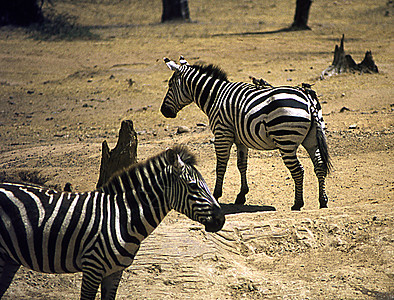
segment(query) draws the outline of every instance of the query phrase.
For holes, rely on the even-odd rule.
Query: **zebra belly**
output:
[[[265,129],[260,129],[262,130],[258,130],[258,132],[254,133],[249,133],[247,136],[243,135],[238,135],[235,140],[236,144],[239,143],[245,145],[246,147],[258,150],[272,150],[277,149],[277,147]]]
[[[59,274],[66,273],[74,273],[82,271],[80,259],[76,259],[69,256],[62,260],[54,259],[53,254],[49,255],[48,256],[48,252],[38,251],[39,246],[33,247],[29,247],[22,249],[18,247],[18,241],[9,245],[5,244],[4,247],[0,246],[0,255],[4,255],[7,256],[16,262],[24,266],[25,267],[38,272],[54,274],[53,273]],[[33,243],[42,245],[45,243],[34,240]],[[64,256],[64,254],[57,254],[62,251],[57,250],[55,256]],[[0,240],[5,240],[0,232]]]

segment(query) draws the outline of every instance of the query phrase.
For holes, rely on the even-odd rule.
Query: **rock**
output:
[[[180,134],[190,132],[190,129],[186,126],[179,126],[177,130],[177,134]]]
[[[350,109],[346,107],[342,107],[340,110],[340,113],[342,113],[346,111],[350,111]]]

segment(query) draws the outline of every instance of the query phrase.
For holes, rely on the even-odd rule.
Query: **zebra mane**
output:
[[[114,173],[101,187],[97,187],[98,190],[102,190],[111,183],[124,173],[128,172],[132,172],[133,170],[143,166],[148,165],[150,161],[158,159],[160,157],[166,156],[166,154],[168,150],[166,150],[155,156],[151,157],[150,157],[144,161],[139,163],[134,164],[128,167],[122,169]],[[195,155],[190,152],[187,148],[186,146],[181,145],[177,145],[171,148],[174,153],[179,155],[181,159],[185,164],[193,166],[196,165],[196,159]],[[167,156],[166,159],[167,161]]]
[[[226,73],[219,67],[215,65],[211,64],[207,65],[203,64],[197,64],[190,66],[195,69],[196,69],[200,72],[207,75],[220,80],[225,81],[229,81]]]
[[[190,152],[185,145],[177,145],[172,148],[172,150],[177,154],[178,154],[182,161],[187,164],[192,166],[196,165],[196,159],[195,155]]]

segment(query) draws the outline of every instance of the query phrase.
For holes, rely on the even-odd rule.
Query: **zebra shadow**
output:
[[[220,205],[224,214],[226,215],[242,213],[250,213],[268,211],[276,211],[275,207],[266,205],[240,205],[234,204],[220,203]]]

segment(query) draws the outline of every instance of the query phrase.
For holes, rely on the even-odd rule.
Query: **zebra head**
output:
[[[167,189],[167,196],[170,200],[170,206],[177,211],[184,214],[191,219],[204,225],[207,232],[217,232],[222,228],[225,222],[225,217],[216,199],[214,198],[202,176],[195,167],[195,157],[183,147],[176,147],[173,149],[168,149],[165,154],[169,165],[169,170],[172,183],[172,188]]]
[[[193,100],[191,96],[184,83],[184,79],[181,73],[187,68],[188,64],[186,60],[181,55],[180,61],[180,65],[174,62],[167,58],[164,58],[164,61],[169,68],[174,71],[174,72],[168,83],[168,90],[165,97],[161,107],[161,113],[167,118],[175,118],[180,110],[184,107],[191,103]]]

